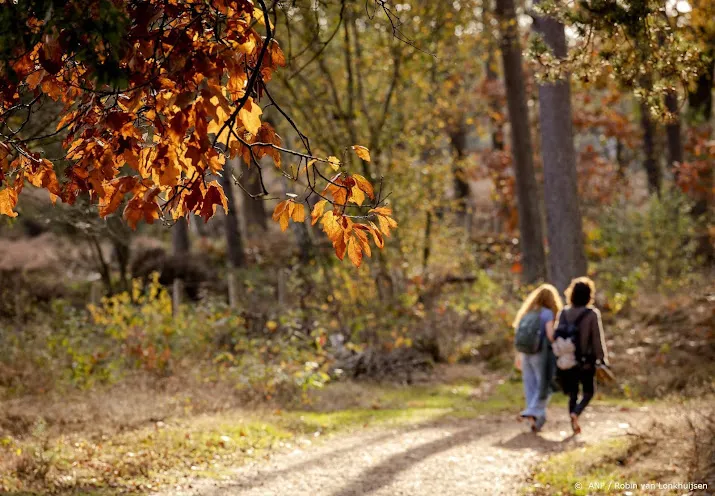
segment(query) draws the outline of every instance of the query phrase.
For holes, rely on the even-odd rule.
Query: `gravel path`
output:
[[[511,417],[497,416],[466,420],[454,420],[405,428],[364,429],[347,435],[336,436],[315,445],[304,442],[301,446],[275,455],[269,460],[240,467],[230,482],[199,481],[189,490],[171,492],[176,495],[219,496],[352,496],[365,495],[384,496],[407,495],[513,495],[519,492],[534,465],[549,453],[565,450],[623,434],[647,417],[646,413],[638,411],[623,411],[602,407],[592,407],[582,419],[583,434],[575,438],[569,436],[570,428],[562,409],[550,411],[550,421],[541,435],[534,435]]]

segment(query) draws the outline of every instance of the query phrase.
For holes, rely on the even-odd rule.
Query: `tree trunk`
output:
[[[641,124],[643,132],[644,168],[647,174],[648,188],[651,194],[659,194],[660,192],[662,177],[655,150],[655,125],[652,120],[647,106],[643,101],[640,106],[641,118]]]
[[[587,270],[587,263],[585,254],[579,198],[574,144],[570,88],[570,75],[554,82],[547,82],[539,85],[539,103],[542,157],[544,172],[544,188],[548,235],[550,277],[555,286],[562,292],[573,278],[585,275]],[[542,35],[545,42],[558,58],[564,58],[567,54],[564,26],[553,18],[537,18],[535,22],[535,29]]]
[[[497,48],[491,40],[487,49],[487,58],[485,62],[485,70],[487,85],[486,89],[489,97],[489,107],[491,111],[490,117],[490,121],[492,129],[492,149],[500,151],[504,149],[504,138],[503,125],[495,116],[501,112],[501,103],[499,98],[495,94],[498,83],[498,78],[496,70],[496,66],[495,53]],[[491,17],[489,11],[492,7],[491,3],[487,1],[484,6],[483,17],[483,24],[491,36]],[[493,40],[493,35],[488,38]]]
[[[262,194],[262,189],[260,183],[259,171],[254,165],[243,172],[240,181],[244,198],[243,207],[243,216],[247,230],[251,232],[254,231],[266,232],[267,228],[267,220],[265,207],[265,203],[262,199],[251,197]]]
[[[710,63],[706,69],[699,77],[696,84],[695,89],[688,94],[688,102],[690,118],[693,122],[704,123],[709,123],[712,117],[713,105],[713,99],[712,92],[714,83],[715,61],[715,41],[713,41],[707,53]]]
[[[695,125],[706,126],[709,135],[712,139],[713,128],[711,123],[713,112],[713,98],[712,94],[715,81],[714,73],[715,69],[715,40],[710,40],[709,48],[707,52],[710,58],[710,63],[707,68],[699,77],[696,87],[688,96],[689,112],[689,120]],[[713,193],[713,167],[708,167],[703,173],[700,179],[704,187],[704,192],[696,202],[691,211],[692,215],[697,218],[708,214],[711,208]],[[702,255],[706,262],[710,264],[715,260],[715,251],[713,247],[712,237],[709,230],[705,228],[700,235],[698,252]]]
[[[187,219],[183,217],[176,222],[172,228],[172,239],[173,255],[187,255],[190,251],[190,244]]]
[[[534,172],[532,143],[530,133],[527,101],[522,64],[522,57],[515,9],[513,0],[496,0],[496,12],[502,31],[502,58],[509,116],[511,125],[511,149],[514,163],[518,208],[524,282],[531,283],[544,279],[546,275],[546,268],[543,241],[543,230],[538,187]]]
[[[453,178],[454,196],[457,204],[456,207],[458,219],[462,225],[468,214],[467,208],[470,189],[464,173],[463,163],[466,157],[466,149],[467,127],[462,116],[459,116],[457,125],[449,134],[450,143],[456,155],[453,165]]]
[[[677,93],[674,91],[669,91],[665,97],[665,103],[668,110],[671,115],[671,121],[666,124],[666,130],[668,146],[668,162],[669,168],[676,179],[678,175],[678,167],[683,161],[683,147],[681,131],[680,114]]]
[[[232,173],[232,164],[228,160],[224,166],[223,173],[219,180],[227,200],[228,211],[224,218],[227,254],[227,261],[229,266],[229,270],[245,266],[245,255],[243,241],[238,222],[238,210],[233,188]]]

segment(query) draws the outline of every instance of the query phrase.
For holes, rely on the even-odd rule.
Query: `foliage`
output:
[[[593,254],[597,257],[596,270],[605,281],[616,310],[620,309],[625,301],[635,294],[641,283],[651,284],[660,289],[673,288],[687,283],[696,272],[695,268],[698,264],[697,255],[696,223],[689,214],[690,203],[683,194],[673,189],[662,191],[661,197],[653,196],[641,208],[630,205],[620,205],[606,210],[599,222],[599,227],[591,235]]]
[[[543,14],[555,16],[575,31],[579,41],[564,63],[553,57],[541,40],[533,40],[531,53],[541,66],[544,77],[553,78],[563,71],[570,72],[586,83],[612,78],[646,102],[652,113],[666,121],[677,119],[665,106],[663,99],[665,93],[688,89],[708,67],[709,62],[705,47],[711,42],[715,27],[712,22],[713,12],[711,2],[701,1],[664,3],[658,0],[629,0],[622,2],[606,0],[586,0],[573,5],[556,1],[539,2],[538,8]]]
[[[63,4],[47,0],[3,5],[0,24],[6,27],[0,62],[0,77],[3,82],[0,104],[0,213],[12,216],[25,180],[50,192],[51,197],[71,204],[82,194],[98,203],[100,217],[108,217],[128,199],[122,215],[133,229],[139,221],[175,220],[193,212],[208,220],[219,206],[229,209],[223,189],[213,177],[221,174],[226,158],[242,157],[247,166],[261,169],[260,159],[268,155],[280,170],[282,152],[292,153],[300,159],[297,169],[291,171],[290,178],[307,182],[301,202],[320,192],[316,182],[323,180],[332,194],[336,221],[344,227],[339,231],[324,223],[341,259],[346,247],[353,263],[359,265],[363,252],[370,254],[367,238],[362,231],[372,231],[371,225],[354,222],[345,214],[345,203],[352,198],[359,207],[361,191],[373,188],[366,179],[343,172],[331,179],[318,167],[323,164],[338,172],[341,160],[313,156],[306,137],[302,136],[305,153],[287,151],[272,125],[262,121],[261,97],[267,97],[273,107],[278,106],[266,87],[275,70],[287,62],[274,36],[275,28],[264,1],[233,0],[209,4],[184,0],[167,4],[153,0],[70,2]],[[62,158],[53,161],[43,155],[42,143],[53,137],[62,137]],[[37,125],[38,117],[49,112],[54,132]],[[356,145],[352,148],[362,160],[370,160],[368,149]],[[373,203],[364,207],[381,208],[380,199],[369,193]],[[56,168],[62,168],[64,179],[58,179]],[[363,185],[355,191],[350,188],[356,181]],[[379,210],[366,217],[382,218]],[[262,181],[262,197],[268,194]],[[265,38],[257,32],[263,26]]]

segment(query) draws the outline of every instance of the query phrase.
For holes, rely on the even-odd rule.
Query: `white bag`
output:
[[[554,353],[557,358],[557,367],[562,370],[569,370],[577,365],[575,353],[575,345],[571,340],[558,337],[552,344],[552,348]]]

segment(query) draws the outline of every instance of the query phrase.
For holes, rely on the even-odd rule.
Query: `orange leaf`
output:
[[[334,242],[337,238],[343,239],[343,229],[335,215],[331,210],[323,215],[322,220],[323,229],[329,239]]]
[[[160,189],[155,187],[148,190],[143,194],[138,191],[131,200],[127,204],[124,210],[124,216],[130,228],[135,230],[139,221],[143,219],[151,225],[159,216],[160,209],[156,201],[156,196],[160,193]]]
[[[361,247],[358,242],[355,238],[351,238],[347,245],[348,256],[350,260],[355,266],[359,268],[361,264],[362,260],[362,251]]]
[[[9,216],[10,217],[17,217],[18,213],[13,210],[17,203],[18,195],[16,191],[9,187],[0,190],[0,214]]]
[[[301,223],[305,221],[305,209],[303,204],[297,204],[296,202],[294,209],[292,213],[292,220],[295,222]]]
[[[204,196],[200,213],[201,216],[206,223],[214,214],[216,210],[216,206],[219,204],[223,206],[225,213],[228,213],[228,206],[226,197],[224,192],[220,185],[215,180],[209,184],[205,195]]]

